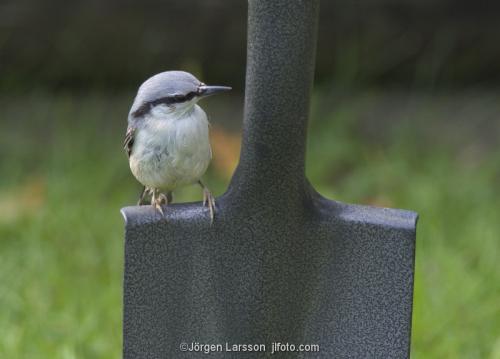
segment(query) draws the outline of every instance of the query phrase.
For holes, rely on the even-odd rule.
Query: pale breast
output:
[[[200,179],[208,167],[211,157],[211,150],[209,141],[208,124],[206,115],[200,107],[195,105],[192,111],[180,117],[164,117],[160,118],[152,117],[146,119],[147,123],[136,135],[130,161],[130,167],[134,175],[140,182],[148,187],[157,188],[164,190],[173,190],[176,186],[194,183]]]

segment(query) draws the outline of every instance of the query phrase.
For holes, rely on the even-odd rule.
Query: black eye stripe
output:
[[[154,101],[145,102],[135,111],[131,115],[134,117],[140,117],[145,115],[149,113],[153,107],[161,104],[172,105],[170,104],[180,103],[192,100],[197,94],[197,92],[190,92],[185,95],[178,95],[168,96],[154,100]]]

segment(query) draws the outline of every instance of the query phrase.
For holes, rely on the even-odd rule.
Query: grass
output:
[[[113,358],[121,356],[121,296],[123,257],[123,222],[118,208],[135,202],[139,187],[129,172],[121,144],[129,102],[129,96],[96,95],[76,96],[33,94],[19,98],[0,98],[0,105],[4,114],[0,129],[0,297],[0,358]],[[483,144],[483,138],[470,127],[480,122],[481,114],[471,112],[476,117],[469,127],[460,122],[447,124],[439,106],[430,100],[396,114],[384,108],[380,97],[370,95],[331,104],[330,95],[317,95],[314,102],[308,153],[308,174],[315,186],[326,196],[343,201],[412,209],[420,213],[418,232],[412,354],[413,358],[500,358],[500,267],[497,263],[500,253],[500,186],[500,152]],[[223,192],[237,154],[237,136],[214,127],[218,139],[214,156],[224,159],[213,165],[206,179],[217,195]],[[186,189],[177,197],[181,200],[199,199],[199,190]],[[398,121],[382,121],[389,116],[398,116]]]

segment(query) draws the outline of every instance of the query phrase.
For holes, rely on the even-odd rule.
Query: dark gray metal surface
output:
[[[180,351],[180,343],[224,344],[266,344],[267,352],[251,353],[217,352],[213,357],[269,357],[272,342],[321,345],[318,353],[290,352],[271,355],[279,358],[406,358],[409,354],[412,300],[416,214],[409,211],[343,204],[323,198],[310,186],[304,174],[304,160],[309,99],[313,76],[318,0],[249,0],[248,57],[243,143],[240,163],[226,193],[217,200],[217,214],[212,226],[207,210],[199,203],[168,206],[165,221],[149,206],[123,208],[126,224],[124,294],[124,358],[201,358],[204,353]]]

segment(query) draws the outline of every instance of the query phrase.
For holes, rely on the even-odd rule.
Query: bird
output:
[[[215,206],[215,198],[207,187],[201,180],[212,159],[212,152],[209,137],[209,121],[203,109],[197,104],[199,100],[212,95],[230,90],[229,86],[213,86],[207,85],[188,72],[182,71],[166,71],[157,74],[146,80],[139,88],[128,115],[128,124],[123,146],[128,157],[130,170],[136,179],[143,185],[138,204],[143,204],[145,197],[151,195],[151,205],[164,217],[162,205],[168,206],[173,201],[172,192],[179,187],[197,183],[201,186],[203,193],[203,206],[208,206],[211,224],[214,220]]]

